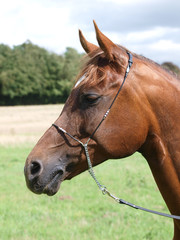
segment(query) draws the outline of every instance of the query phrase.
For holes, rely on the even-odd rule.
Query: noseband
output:
[[[58,131],[62,132],[67,135],[71,138],[76,141],[82,145],[85,151],[86,156],[89,169],[88,170],[92,178],[93,178],[97,185],[104,195],[107,195],[112,198],[117,202],[121,204],[124,204],[131,207],[135,209],[138,209],[151,213],[167,217],[180,220],[180,216],[172,215],[155,211],[154,210],[150,210],[136,205],[128,202],[115,196],[109,192],[105,186],[101,184],[100,183],[97,179],[93,170],[92,164],[90,158],[88,148],[88,144],[90,140],[91,140],[98,129],[103,122],[107,117],[113,105],[119,94],[122,89],[131,67],[133,62],[132,59],[132,54],[128,52],[127,53],[129,57],[128,64],[122,84],[121,84],[119,89],[110,105],[108,109],[97,126],[94,131],[90,136],[86,142],[87,143],[84,143],[77,139],[73,136],[67,132],[62,128],[54,124],[52,124]]]

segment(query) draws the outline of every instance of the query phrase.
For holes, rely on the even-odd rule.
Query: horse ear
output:
[[[80,29],[79,31],[79,36],[81,44],[83,48],[86,52],[87,53],[89,53],[99,48],[95,45],[87,41],[83,35]]]
[[[112,61],[114,60],[114,54],[113,54],[117,48],[116,44],[115,44],[100,31],[95,21],[93,20],[94,25],[96,33],[96,37],[100,47],[104,52],[109,60]]]

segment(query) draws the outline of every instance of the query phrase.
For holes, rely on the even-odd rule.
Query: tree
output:
[[[180,71],[179,67],[171,62],[164,62],[162,65],[164,68],[174,73],[180,78]]]
[[[0,104],[3,105],[30,104],[55,103],[64,102],[69,94],[73,84],[73,82],[79,70],[79,66],[81,55],[74,48],[67,48],[65,53],[63,55],[59,55],[50,52],[32,43],[29,40],[22,44],[11,48],[2,44],[0,46]]]

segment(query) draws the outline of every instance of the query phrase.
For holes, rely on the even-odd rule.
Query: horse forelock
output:
[[[122,59],[119,57],[118,57],[114,60],[116,61],[110,62],[101,49],[96,49],[98,50],[94,51],[86,56],[83,60],[84,60],[84,63],[81,71],[77,78],[76,82],[75,87],[77,87],[83,84],[88,84],[89,86],[93,86],[96,84],[98,84],[105,80],[107,75],[107,71],[109,70],[113,72],[117,72],[119,73],[125,68],[124,65],[124,57],[122,57]]]

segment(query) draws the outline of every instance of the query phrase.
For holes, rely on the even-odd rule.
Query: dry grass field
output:
[[[37,106],[27,106],[5,107],[0,107],[0,145],[35,143],[45,131],[58,117],[62,109],[63,105],[41,105]]]

